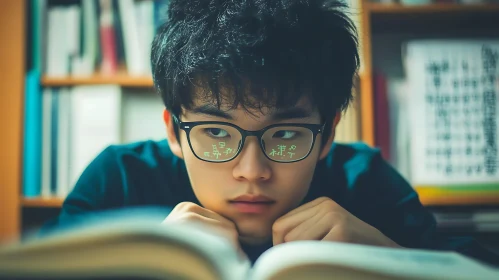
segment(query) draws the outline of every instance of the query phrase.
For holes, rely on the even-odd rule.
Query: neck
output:
[[[241,247],[242,249],[246,254],[250,260],[253,265],[261,254],[267,250],[272,247],[272,240],[267,241],[267,242],[259,244],[255,244],[241,243]]]

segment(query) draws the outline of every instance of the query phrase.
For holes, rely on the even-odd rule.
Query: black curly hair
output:
[[[152,45],[151,60],[155,89],[162,97],[165,106],[173,115],[180,116],[181,108],[190,109],[194,98],[200,98],[218,105],[227,104],[233,109],[239,105],[246,109],[283,108],[294,106],[303,95],[317,108],[324,122],[331,122],[338,110],[345,110],[352,99],[353,79],[359,67],[357,32],[353,23],[346,14],[347,4],[338,0],[171,0],[168,12],[168,20],[159,28]],[[201,94],[194,90],[195,86],[203,89]],[[222,94],[220,89],[226,89],[230,94]]]

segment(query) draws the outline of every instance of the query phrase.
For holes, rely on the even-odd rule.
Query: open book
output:
[[[499,270],[479,263],[455,253],[402,249],[393,249],[369,246],[315,241],[297,241],[276,246],[266,251],[253,265],[244,257],[233,249],[229,242],[194,226],[181,226],[169,227],[155,223],[134,221],[87,227],[17,244],[13,243],[0,247],[0,279],[212,279],[232,280],[327,279],[499,279]]]

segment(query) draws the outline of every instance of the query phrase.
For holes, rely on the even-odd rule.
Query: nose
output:
[[[237,160],[237,163],[233,170],[233,176],[238,180],[246,180],[252,182],[265,181],[270,179],[272,174],[271,169],[269,165],[269,160],[263,154],[257,139],[256,137],[247,137],[241,152],[235,160]]]

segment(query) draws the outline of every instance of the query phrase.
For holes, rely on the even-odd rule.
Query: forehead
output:
[[[214,118],[221,118],[227,120],[235,120],[250,119],[267,122],[270,121],[282,121],[290,119],[313,120],[320,118],[320,115],[317,108],[311,105],[305,97],[297,102],[294,106],[288,107],[270,107],[266,106],[259,108],[249,108],[242,105],[233,106],[233,104],[225,103],[218,105],[215,101],[205,102],[198,100],[194,100],[193,105],[189,108],[182,108],[182,115],[186,117],[197,116],[195,117]]]
[[[219,100],[216,99],[215,95],[201,88],[196,90],[191,103],[189,107],[182,107],[182,115],[186,116],[191,115],[208,115],[217,116],[228,119],[237,119],[240,117],[248,117],[260,119],[272,119],[273,116],[277,116],[281,119],[292,118],[312,118],[320,116],[318,107],[313,104],[307,94],[303,94],[295,103],[282,105],[278,103],[270,105],[249,95],[241,102],[234,104],[233,99],[230,92],[226,90],[221,91]]]

